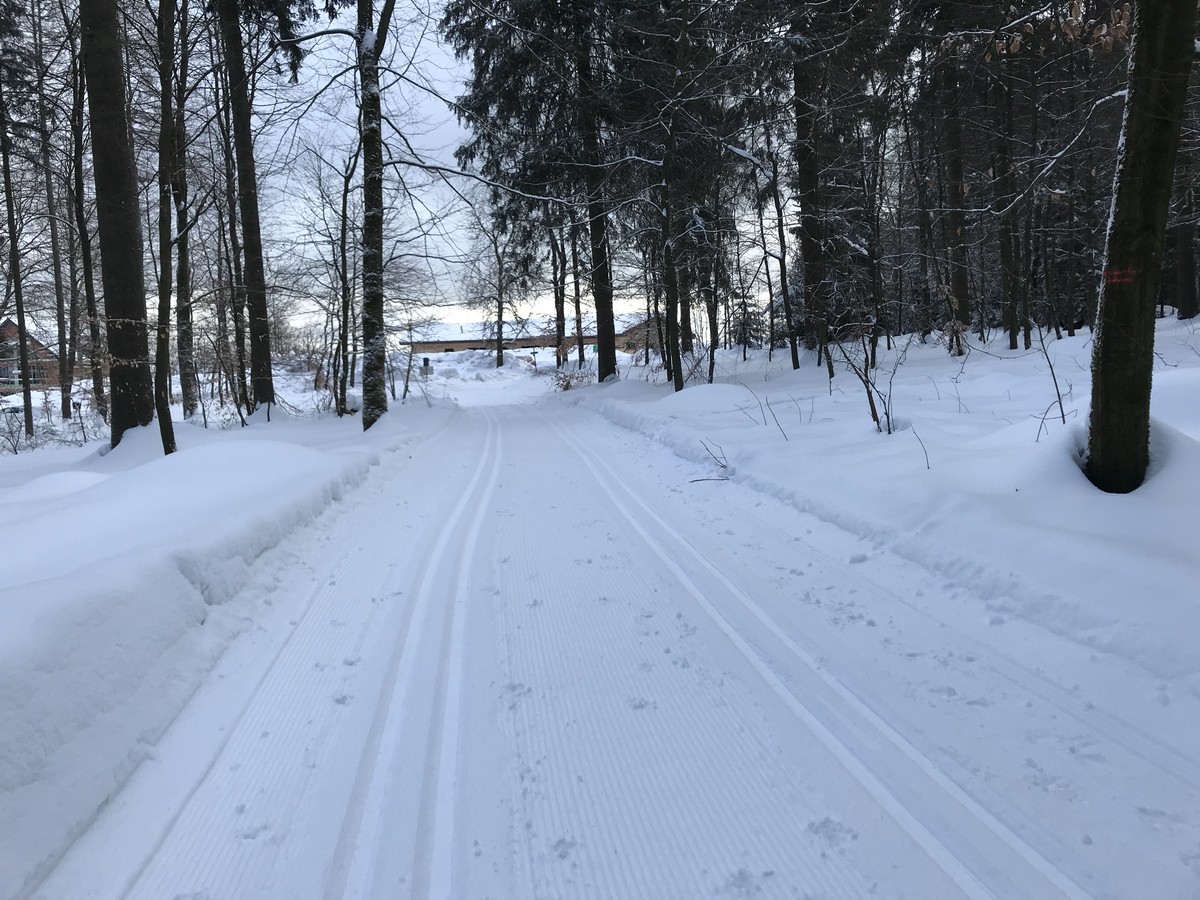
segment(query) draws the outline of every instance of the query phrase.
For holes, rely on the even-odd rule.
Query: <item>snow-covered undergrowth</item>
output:
[[[117,449],[104,453],[101,445],[51,448],[0,458],[0,503],[6,527],[0,582],[0,782],[0,895],[8,896],[33,871],[42,870],[91,819],[151,749],[232,638],[255,621],[255,598],[239,596],[254,560],[360,483],[383,454],[414,440],[389,423],[364,440],[358,418],[292,419],[276,408],[269,423],[257,420],[246,430],[218,431],[176,422],[178,453],[164,458],[155,426],[128,433]],[[27,814],[52,807],[56,816]]]

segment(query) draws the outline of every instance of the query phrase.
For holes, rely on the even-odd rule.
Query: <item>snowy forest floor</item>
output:
[[[180,452],[163,459],[152,428],[130,434],[116,451],[62,447],[0,458],[0,503],[7,527],[0,581],[0,897],[225,898],[1200,897],[1200,566],[1195,523],[1200,504],[1200,331],[1167,319],[1159,327],[1151,477],[1134,495],[1108,496],[1091,489],[1077,466],[1089,391],[1087,335],[1048,344],[1068,424],[1062,424],[1045,355],[980,346],[958,361],[937,346],[906,342],[880,357],[879,385],[891,398],[895,434],[876,433],[860,382],[844,368],[831,385],[810,357],[793,373],[785,355],[723,353],[716,382],[675,394],[627,357],[618,383],[554,393],[549,373],[514,355],[502,371],[482,352],[435,359],[427,396],[395,409],[365,436],[356,418],[275,414],[236,431],[177,425]]]

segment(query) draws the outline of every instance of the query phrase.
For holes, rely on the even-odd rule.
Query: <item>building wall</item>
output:
[[[18,327],[10,320],[5,320],[0,326],[0,393],[9,393],[21,387],[19,358]],[[55,387],[59,386],[58,357],[50,349],[32,337],[27,337],[27,346],[32,377],[30,386],[34,388]]]

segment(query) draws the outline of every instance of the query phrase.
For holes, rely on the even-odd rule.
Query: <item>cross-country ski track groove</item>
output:
[[[936,835],[879,779],[880,762],[873,766],[862,752],[853,750],[825,723],[848,717],[845,711],[833,709],[835,704],[824,698],[825,715],[819,717],[797,696],[801,691],[784,683],[775,670],[685,572],[677,560],[681,555],[710,574],[731,598],[771,631],[774,637],[850,710],[913,764],[916,769],[961,806],[1020,859],[1065,896],[1077,898],[1089,895],[969,796],[930,761],[785,632],[753,600],[636,495],[621,486],[619,479],[598,455],[558,429],[588,466],[632,527],[651,546],[686,589],[783,702],[807,726],[968,897],[985,898],[994,895],[965,863]],[[674,545],[675,554],[650,534],[641,523],[649,520]],[[1045,896],[1045,889],[1028,893],[1020,891],[1020,882],[1014,881],[1000,896]],[[999,864],[1000,854],[994,849],[987,857],[997,875],[1011,866]],[[912,784],[913,774],[893,778],[892,784]],[[945,836],[962,840],[962,831],[947,832]],[[630,511],[631,504],[644,514],[641,520]],[[804,696],[810,698],[817,693],[809,686]],[[948,815],[946,823],[962,822]],[[928,800],[933,791],[920,792]],[[869,738],[861,744],[868,748],[872,742]]]
[[[141,768],[31,896],[52,900],[359,900],[676,900],[706,897],[905,898],[1180,898],[1200,896],[1181,849],[1194,843],[1193,811],[1200,810],[1200,763],[1165,737],[1106,705],[1104,692],[1083,690],[1021,653],[1020,622],[973,633],[961,584],[889,548],[734,483],[687,483],[705,470],[566,401],[558,406],[460,410],[431,439],[385,456],[362,486],[253,566],[248,588],[268,598],[262,621],[237,640]],[[1142,873],[1105,869],[1104,844],[1135,825],[1155,833]]]
[[[1076,720],[1081,727],[1089,729],[1120,745],[1134,755],[1152,763],[1165,774],[1200,792],[1200,762],[1181,748],[1173,746],[1138,728],[1119,716],[1094,704],[1085,705],[1052,681],[992,648],[986,648],[965,632],[951,628],[956,646],[970,648],[982,666],[1055,708],[1062,715]],[[828,568],[837,567],[843,580],[887,601],[896,619],[905,619],[915,629],[943,629],[948,627],[914,605],[901,593],[859,573],[854,566],[847,566],[801,541],[795,541],[775,526],[749,513],[742,512],[735,515],[760,533],[773,533],[777,539],[788,543],[795,552]]]

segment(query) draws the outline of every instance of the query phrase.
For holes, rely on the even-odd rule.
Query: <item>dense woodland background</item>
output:
[[[448,298],[477,306],[497,321],[527,312],[536,298],[553,298],[560,366],[585,318],[596,320],[600,380],[616,371],[613,307],[645,309],[648,343],[675,386],[712,376],[716,347],[772,347],[800,364],[873,366],[876,346],[903,332],[943,341],[951,354],[1002,331],[1013,349],[1094,325],[1137,11],[1129,3],[701,0],[449,0],[442,9],[367,0],[319,8],[303,3],[82,0],[85,7],[113,6],[125,81],[104,96],[124,107],[136,167],[150,338],[139,364],[156,370],[159,418],[177,389],[187,417],[233,408],[242,416],[273,400],[272,367],[304,365],[340,415],[361,368],[365,426],[385,411],[403,346]],[[0,352],[28,372],[26,335],[37,337],[58,355],[61,420],[87,409],[105,416],[124,382],[106,380],[115,359],[106,337],[117,322],[138,322],[137,309],[113,310],[100,287],[92,149],[99,137],[87,99],[86,30],[73,0],[1,0],[0,5],[0,117],[6,214],[2,319],[16,319],[22,338]],[[1163,314],[1196,315],[1196,182],[1200,174],[1197,90],[1188,91],[1157,300]],[[414,136],[426,128],[413,96],[456,115],[468,133],[453,167],[421,151]],[[438,31],[462,60],[467,81],[459,97],[440,97],[433,77]],[[28,377],[25,384],[25,433],[36,432]],[[152,412],[139,400],[130,422],[146,424]]]

